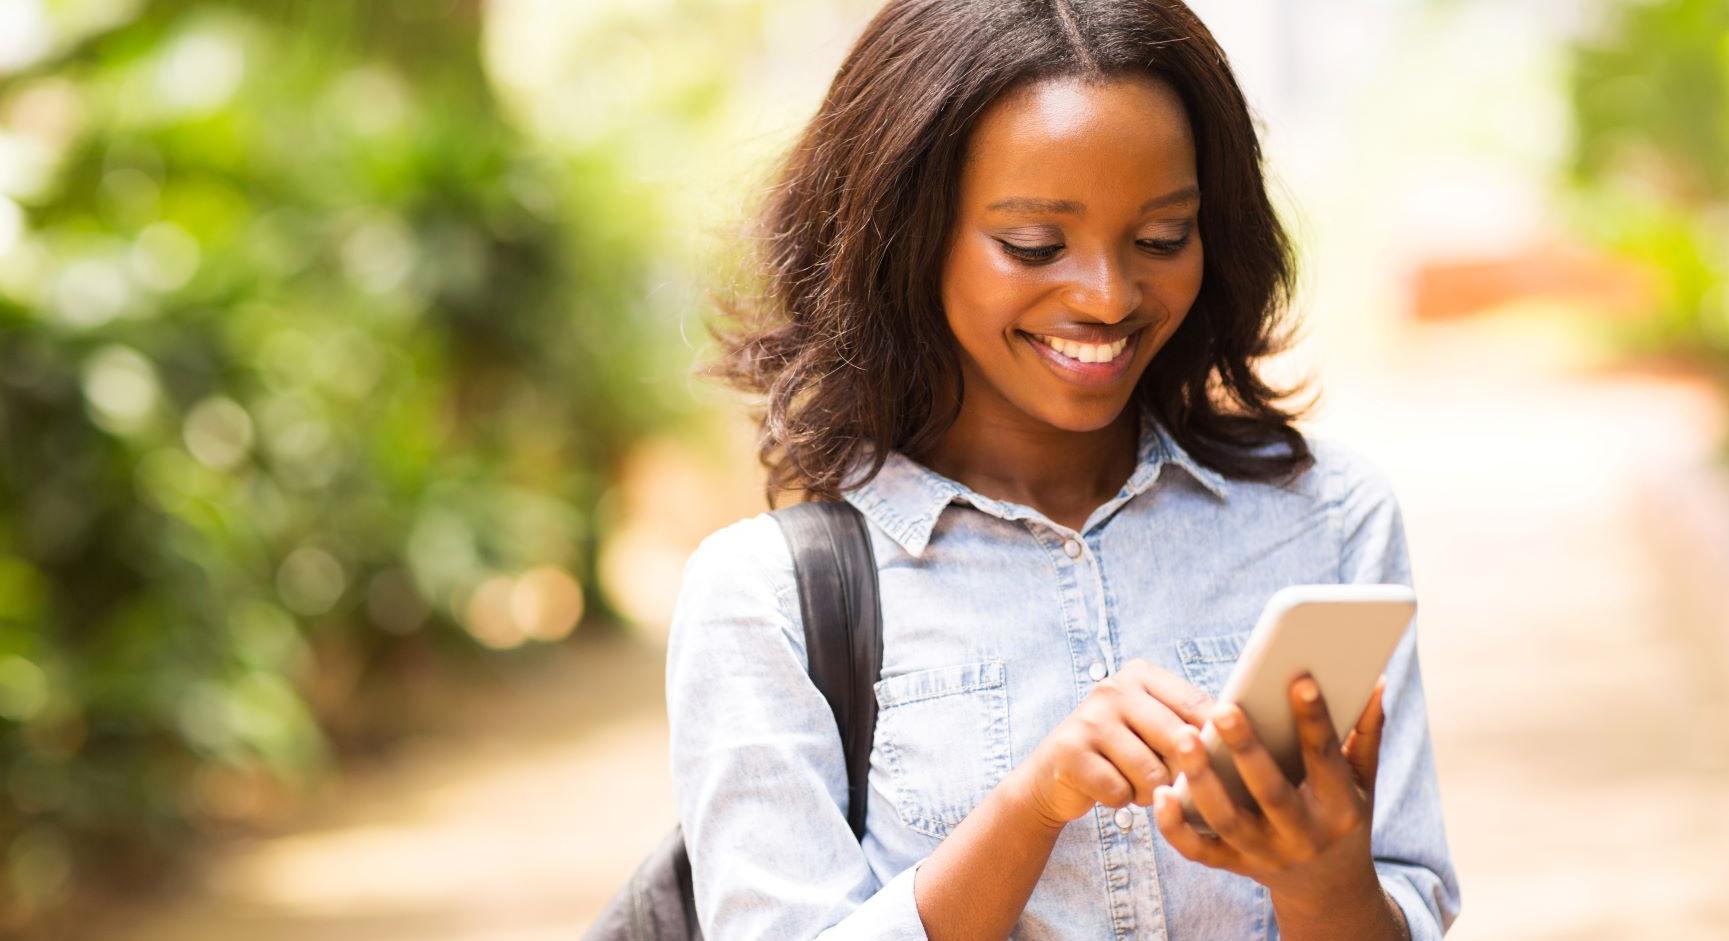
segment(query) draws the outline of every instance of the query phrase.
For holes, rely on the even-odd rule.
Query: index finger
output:
[[[1158,700],[1187,723],[1197,728],[1203,727],[1210,718],[1214,700],[1210,695],[1177,675],[1141,659],[1127,661],[1119,673],[1125,683],[1137,686]]]

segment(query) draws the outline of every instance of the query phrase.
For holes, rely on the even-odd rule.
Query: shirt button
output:
[[[1094,661],[1089,668],[1089,676],[1095,682],[1102,681],[1107,675],[1108,671],[1104,664],[1098,661]]]
[[[1122,830],[1128,830],[1132,828],[1134,820],[1134,816],[1128,808],[1124,807],[1116,810],[1114,817],[1116,823]]]
[[[1065,542],[1063,547],[1066,554],[1072,558],[1077,558],[1081,555],[1082,547],[1078,541],[1071,539]]]

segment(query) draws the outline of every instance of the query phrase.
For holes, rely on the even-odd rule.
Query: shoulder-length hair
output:
[[[1304,410],[1285,411],[1276,403],[1304,387],[1275,389],[1253,367],[1292,341],[1283,322],[1294,287],[1292,249],[1266,195],[1258,141],[1248,107],[1220,47],[1199,19],[1179,0],[890,0],[865,29],[836,75],[820,108],[775,170],[749,234],[751,289],[715,294],[722,316],[708,325],[723,352],[698,372],[764,398],[756,415],[771,507],[777,491],[804,490],[811,499],[831,499],[877,475],[892,448],[916,458],[940,440],[959,412],[960,361],[940,303],[941,271],[953,222],[960,170],[972,123],[991,101],[1020,83],[1061,76],[1097,82],[1136,72],[1167,84],[1183,101],[1196,146],[1201,230],[1206,240],[1202,286],[1188,315],[1147,367],[1133,394],[1197,461],[1229,477],[1264,480],[1292,475],[1311,463],[1309,447],[1292,423]]]

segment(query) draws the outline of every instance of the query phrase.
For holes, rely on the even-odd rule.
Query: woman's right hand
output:
[[[1155,787],[1175,781],[1171,770],[1180,734],[1194,735],[1210,717],[1213,698],[1181,677],[1139,658],[1126,662],[1118,672],[1095,684],[1080,704],[1046,736],[1011,777],[1023,791],[1022,798],[1046,825],[1056,830],[1088,812],[1096,803],[1119,808],[1131,803],[1152,806]]]

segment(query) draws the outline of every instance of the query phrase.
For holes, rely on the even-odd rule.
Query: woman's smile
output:
[[[1108,385],[1124,377],[1132,360],[1144,327],[1113,343],[1084,343],[1046,335],[1017,331],[1018,335],[1034,349],[1038,357],[1058,377],[1081,386],[1096,387]]]

